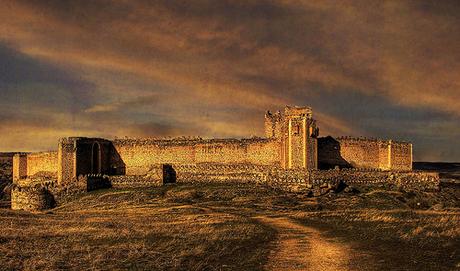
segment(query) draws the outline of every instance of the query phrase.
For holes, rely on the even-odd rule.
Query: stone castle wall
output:
[[[57,175],[58,183],[64,183],[73,180],[81,175],[96,174],[124,174],[124,171],[120,172],[114,170],[118,164],[113,157],[117,157],[116,153],[113,148],[113,145],[111,141],[99,138],[69,137],[71,138],[61,138],[58,147],[58,154]]]
[[[181,165],[174,167],[176,171],[178,183],[203,182],[229,182],[260,183],[265,182],[268,173],[273,167],[264,165],[244,164],[214,164],[203,163],[199,164]]]
[[[16,210],[37,211],[49,209],[54,207],[55,203],[53,195],[45,188],[43,184],[38,183],[33,185],[25,186],[20,186],[16,185],[12,188],[11,195],[11,209]]]
[[[412,161],[412,145],[407,143],[355,138],[337,138],[327,137],[326,140],[318,139],[318,129],[310,107],[286,106],[283,113],[279,111],[273,114],[268,111],[265,116],[265,124],[266,138],[230,139],[189,139],[185,138],[175,139],[118,139],[111,141],[100,138],[70,137],[60,139],[57,152],[21,154],[14,158],[13,179],[20,179],[40,173],[46,173],[51,176],[56,176],[59,184],[71,181],[81,175],[93,174],[114,175],[145,175],[155,164],[169,164],[174,165],[208,163],[233,164],[246,164],[280,166],[285,169],[300,168],[307,170],[313,170],[326,164],[329,168],[334,166],[372,169],[399,170],[410,170]]]
[[[110,187],[110,183],[108,182],[108,178],[100,175],[89,175],[76,178],[69,182],[60,185],[55,178],[43,177],[34,177],[20,180],[13,184],[11,191],[11,208],[15,210],[37,211],[49,209],[62,204],[71,200],[76,196],[97,189]]]
[[[173,166],[174,170],[176,174],[178,183],[215,182],[239,182],[259,184],[265,184],[278,189],[294,192],[308,193],[315,190],[321,190],[335,188],[341,183],[348,185],[361,186],[376,186],[394,189],[402,189],[407,191],[428,190],[436,190],[439,188],[440,180],[438,173],[411,171],[387,171],[363,169],[317,170],[308,171],[300,169],[291,169],[287,170],[277,167],[249,164],[230,164],[200,163],[198,164],[185,164]],[[146,175],[140,176],[127,176],[109,177],[115,179],[116,185],[121,184],[120,187],[146,186],[158,185],[162,184],[162,179],[161,165],[155,165]]]
[[[58,154],[55,150],[50,152],[45,152],[33,153],[27,154],[27,175],[32,176],[38,173],[41,174],[48,174],[53,176],[57,175],[58,158]]]
[[[380,169],[383,170],[412,170],[412,145],[409,143],[388,140],[343,137],[339,138],[326,137],[318,139],[318,161],[321,168],[332,168],[337,165],[342,168]]]
[[[273,166],[256,165],[252,164],[229,164],[207,163],[200,163],[198,164],[183,164],[171,166],[176,178],[174,182],[181,183],[192,183],[203,182],[207,183],[212,182],[245,182],[260,183],[265,181],[268,172]],[[132,175],[110,176],[108,177],[113,188],[118,188],[140,187],[153,186],[160,186],[164,184],[164,176],[163,165],[160,164],[156,165],[152,165],[149,171],[144,175]]]
[[[380,140],[365,139],[355,138],[339,138],[338,140],[340,143],[340,153],[343,158],[350,163],[352,167],[361,168],[369,168],[390,169],[390,166],[388,162],[388,141]]]
[[[113,141],[114,148],[124,164],[127,175],[143,175],[147,173],[153,165],[162,164],[170,164],[174,165],[187,164],[210,163],[244,163],[260,165],[268,165],[279,166],[280,149],[280,145],[278,141],[274,139],[267,139],[253,138],[251,139],[217,139],[205,140],[201,139],[179,140],[165,140],[143,139],[138,140],[132,139],[119,139]]]
[[[81,175],[92,174],[111,174],[111,166],[112,144],[109,140],[101,139],[76,138],[75,141],[76,141],[75,168],[74,177]]]
[[[59,200],[67,195],[106,186],[106,181],[115,187],[127,187],[161,185],[173,179],[178,182],[246,182],[263,183],[291,191],[313,191],[316,195],[345,182],[349,183],[360,182],[371,184],[387,183],[395,186],[413,188],[418,186],[431,188],[436,177],[415,173],[404,172],[412,169],[412,144],[385,140],[354,138],[318,138],[319,132],[310,107],[286,106],[283,113],[277,112],[273,114],[269,112],[265,115],[265,138],[225,139],[178,138],[174,139],[118,139],[111,141],[100,138],[70,137],[60,139],[57,152],[47,152],[27,154],[21,153],[13,156],[13,179],[18,187],[14,188],[14,208],[39,208],[49,203],[47,197],[49,193]],[[43,187],[25,185],[23,190],[19,185],[22,180],[28,178],[32,180],[46,177],[51,182],[45,181]],[[357,168],[365,171],[316,171],[317,168]],[[387,170],[386,172],[375,171],[372,169]],[[26,200],[28,194],[31,201]]]
[[[392,142],[391,147],[391,153],[390,158],[391,164],[391,168],[395,170],[405,170],[412,169],[412,145],[408,143],[404,143]]]
[[[163,165],[159,164],[155,165],[151,165],[147,173],[143,175],[120,175],[108,176],[108,179],[112,187],[117,188],[127,188],[138,187],[161,186],[163,183]]]
[[[440,178],[438,173],[408,171],[409,172],[397,171],[388,171],[349,169],[342,169],[340,170],[326,170],[306,172],[301,172],[297,170],[277,171],[271,172],[267,179],[267,184],[275,188],[291,192],[298,192],[317,196],[328,192],[332,189],[337,191],[342,184],[355,186],[370,187],[381,187],[387,189],[395,189],[407,191],[434,191],[439,189],[440,182]]]
[[[278,167],[263,165],[241,164],[197,163],[199,164],[184,164],[172,166],[176,183],[223,182],[223,183],[234,182],[252,183],[256,185],[267,185],[273,188],[285,191],[300,193],[310,196],[319,196],[332,191],[338,192],[345,187],[351,185],[358,187],[382,187],[386,189],[401,189],[407,191],[438,190],[440,182],[439,173],[434,173],[407,171],[387,171],[356,169],[326,170],[316,170],[308,171],[300,169],[292,169],[286,170]],[[126,188],[160,186],[165,184],[164,165],[157,164],[151,166],[149,171],[143,175],[130,175],[108,176],[94,175],[81,176],[68,183],[58,184],[56,180],[41,180],[33,179],[31,184],[16,184],[12,190],[12,208],[32,211],[48,209],[67,201],[72,196],[103,187]]]
[[[12,159],[13,161],[13,169],[12,167],[13,180],[17,180],[25,178],[36,175],[45,175],[51,177],[56,177],[58,170],[58,152],[51,151],[49,152],[27,153],[19,153],[14,155]]]

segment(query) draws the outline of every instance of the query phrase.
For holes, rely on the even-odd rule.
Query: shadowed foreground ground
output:
[[[202,184],[198,185],[174,185],[157,188],[96,191],[83,196],[70,203],[45,213],[31,213],[0,209],[0,270],[22,269],[29,270],[41,269],[108,270],[126,269],[139,270],[455,270],[460,267],[460,232],[459,189],[455,186],[449,186],[440,193],[425,193],[421,194],[364,190],[360,192],[327,196],[317,199],[285,193],[258,186],[237,184]]]

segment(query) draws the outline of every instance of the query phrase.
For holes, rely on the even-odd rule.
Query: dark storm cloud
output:
[[[455,160],[460,158],[452,146],[458,136],[460,72],[460,9],[457,1],[183,1],[56,1],[11,1],[0,7],[0,41],[20,52],[33,65],[32,78],[23,72],[26,68],[17,57],[7,62],[5,76],[21,82],[3,93],[5,100],[14,101],[14,97],[19,97],[21,106],[44,104],[56,109],[73,108],[72,113],[51,114],[52,110],[39,115],[55,120],[58,127],[70,127],[72,132],[103,136],[130,136],[194,134],[199,131],[205,136],[246,136],[262,133],[263,110],[280,108],[285,104],[305,104],[312,105],[324,133],[347,134],[413,140],[416,159],[434,159]],[[40,89],[41,96],[34,101],[24,97],[34,97],[30,89]],[[69,96],[53,99],[44,97],[58,97],[59,90]]]
[[[0,112],[6,108],[12,113],[24,107],[36,109],[43,109],[43,111],[52,111],[54,110],[76,112],[87,107],[91,104],[95,97],[91,92],[93,88],[92,84],[84,81],[57,67],[36,59],[32,58],[0,44]]]

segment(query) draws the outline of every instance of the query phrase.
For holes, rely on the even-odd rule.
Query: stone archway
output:
[[[92,146],[91,165],[91,173],[94,174],[100,174],[101,172],[101,150],[100,145],[98,142],[94,142]]]

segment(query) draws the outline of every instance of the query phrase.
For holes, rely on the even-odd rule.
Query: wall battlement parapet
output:
[[[342,141],[351,141],[364,142],[362,141],[373,142],[386,143],[386,144],[390,143],[395,144],[409,144],[409,142],[392,140],[393,139],[384,139],[368,137],[362,137],[344,136],[339,136],[341,137],[336,137],[337,140]]]
[[[232,144],[245,145],[258,142],[263,143],[268,142],[275,141],[275,139],[263,138],[257,137],[237,139],[235,138],[208,139],[204,138],[186,138],[180,137],[178,138],[123,138],[125,139],[117,138],[112,141],[114,145],[156,145],[160,146],[165,145],[192,145],[215,144]]]
[[[79,140],[84,140],[82,141],[88,140],[95,141],[93,140],[108,141],[107,139],[103,138],[99,138],[81,137],[64,137],[59,139],[59,142],[67,143],[72,142]]]

